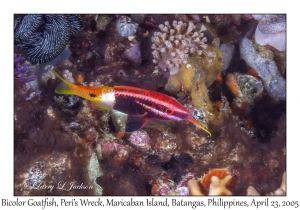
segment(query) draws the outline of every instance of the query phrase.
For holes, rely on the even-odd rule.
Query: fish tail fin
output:
[[[57,87],[55,90],[55,93],[60,94],[73,95],[74,93],[74,87],[75,85],[67,81],[60,76],[55,70],[51,69],[50,72],[51,72],[62,81]]]
[[[211,136],[211,134],[208,130],[207,126],[203,123],[196,120],[191,117],[190,116],[187,120],[194,124],[196,126],[200,128],[206,132]]]
[[[62,82],[56,87],[55,92],[55,93],[60,94],[69,95],[73,95],[75,94],[72,87],[70,87],[72,86],[63,82]]]

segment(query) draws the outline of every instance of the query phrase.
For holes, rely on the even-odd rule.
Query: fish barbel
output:
[[[90,101],[95,102],[98,107],[102,110],[111,110],[113,109],[128,114],[125,132],[132,132],[137,130],[144,126],[148,121],[149,119],[170,120],[176,120],[178,121],[185,120],[189,121],[206,132],[211,136],[211,134],[205,124],[192,118],[188,110],[174,98],[161,93],[144,89],[128,86],[116,86],[112,87],[104,86],[95,86],[93,87],[76,85],[69,82],[64,79],[55,71],[51,70],[52,73],[56,75],[59,79],[63,81],[55,90],[56,94],[76,95]]]

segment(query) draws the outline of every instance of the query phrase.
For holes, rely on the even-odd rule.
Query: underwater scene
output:
[[[286,14],[14,14],[14,196],[21,196],[97,196],[101,195],[118,196],[181,196],[206,195],[223,196],[227,195],[240,196],[254,195],[259,196],[286,196],[286,22]]]

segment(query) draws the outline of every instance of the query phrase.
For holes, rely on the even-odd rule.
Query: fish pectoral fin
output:
[[[145,118],[145,117],[147,113],[147,111],[145,114],[141,115],[128,115],[127,121],[126,124],[125,132],[133,132],[140,129],[141,128],[150,120],[147,118]]]
[[[143,118],[149,113],[147,112],[143,113],[145,114],[139,115],[128,115],[127,121],[133,122],[143,120]]]

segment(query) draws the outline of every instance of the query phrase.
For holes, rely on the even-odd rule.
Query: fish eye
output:
[[[171,109],[168,109],[167,107],[166,112],[168,114],[173,114],[175,112]]]

